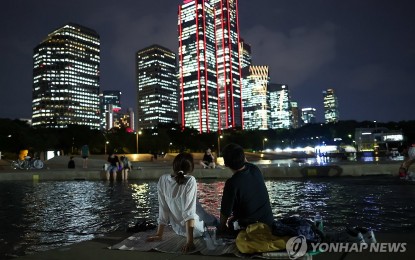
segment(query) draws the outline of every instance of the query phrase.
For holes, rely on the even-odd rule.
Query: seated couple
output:
[[[268,194],[261,171],[254,165],[246,161],[245,155],[242,147],[235,144],[229,144],[223,149],[223,154],[225,166],[229,167],[234,174],[225,183],[221,202],[220,221],[216,217],[204,211],[197,199],[197,185],[195,177],[190,175],[194,168],[194,163],[192,155],[188,153],[181,153],[176,156],[173,162],[173,173],[161,176],[157,184],[159,205],[158,228],[156,234],[147,238],[147,241],[153,241],[162,240],[164,229],[166,225],[170,225],[177,235],[181,235],[186,237],[186,242],[182,247],[182,252],[188,252],[195,248],[194,241],[194,237],[199,237],[203,235],[205,225],[210,226],[217,226],[218,230],[218,235],[231,233],[236,236],[236,232],[233,223],[237,220],[240,226],[245,227],[251,223],[260,222],[265,223],[271,227],[273,221],[273,217]]]

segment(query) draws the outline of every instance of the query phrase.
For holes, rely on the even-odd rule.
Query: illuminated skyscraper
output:
[[[117,90],[105,90],[107,91],[103,91],[101,95],[100,93],[101,119],[101,129],[105,130],[109,130],[114,127],[114,122],[117,121],[117,114],[120,112],[121,108],[121,91]]]
[[[292,128],[299,128],[301,125],[301,113],[298,107],[298,103],[295,101],[291,101],[291,107],[292,121],[292,125],[291,123]]]
[[[338,102],[337,96],[335,94],[333,89],[328,89],[325,91],[323,91],[324,107],[324,111],[325,123],[334,123],[339,121],[339,117]]]
[[[137,104],[138,104],[137,123],[138,129],[143,129],[156,128],[159,123],[169,123],[173,122],[177,123],[178,119],[178,103],[176,61],[176,54],[164,47],[157,45],[152,45],[137,52],[136,56]]]
[[[88,126],[93,129],[98,129],[100,125],[99,91],[100,77],[99,71],[100,63],[100,36],[93,30],[76,24],[70,23],[57,29],[49,34],[47,38],[34,48],[33,65],[32,119],[33,127],[58,128],[64,128],[71,124],[84,125]]]
[[[216,131],[218,128],[218,105],[217,72],[215,50],[216,46],[213,8],[209,2],[205,0],[186,0],[179,7],[178,15],[179,47],[179,77],[180,91],[179,95],[180,99],[181,123],[183,127],[188,127],[196,129],[200,132],[205,132]]]
[[[237,127],[242,127],[243,123],[242,118],[242,108],[241,89],[242,85],[241,78],[241,60],[239,48],[240,44],[239,39],[238,12],[238,0],[210,0],[214,8],[215,18],[216,52],[218,94],[219,114],[219,129],[225,129]]]
[[[236,127],[242,127],[241,74],[239,48],[239,38],[237,12],[237,0],[184,0],[183,4],[179,6],[178,18],[179,44],[179,53],[180,103],[182,114],[182,126],[195,128],[200,132],[207,132]]]
[[[268,91],[270,103],[270,115],[271,127],[269,128],[276,129],[287,129],[292,128],[292,123],[293,121],[292,116],[291,99],[289,91],[288,86],[281,84],[270,84]]]
[[[249,74],[249,68],[252,64],[252,57],[251,50],[251,46],[248,44],[242,39],[241,38],[239,50],[240,54],[239,53],[241,60],[240,58],[241,74],[242,78],[246,78]]]
[[[249,66],[249,74],[247,78],[247,84],[244,84],[244,90],[242,93],[243,104],[244,110],[243,114],[244,120],[244,129],[257,130],[266,130],[270,127],[269,124],[269,118],[270,112],[268,104],[268,97],[267,93],[269,82],[269,66]]]
[[[308,107],[310,108],[302,108],[302,118],[303,124],[316,123],[316,109],[314,108]]]

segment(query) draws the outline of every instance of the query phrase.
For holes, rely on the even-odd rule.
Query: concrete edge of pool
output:
[[[286,166],[288,165],[279,166],[275,164],[258,164],[262,171],[265,178],[291,178],[352,176],[356,177],[361,176],[377,176],[381,175],[388,176],[397,176],[399,166],[400,162],[392,163],[358,163],[339,165],[332,165],[316,166],[304,165]],[[89,161],[89,169],[84,169],[79,167],[74,169],[68,169],[65,164],[46,164],[46,168],[39,170],[13,170],[8,162],[3,160],[0,164],[0,181],[5,181],[32,180],[36,181],[57,180],[105,180],[105,173],[102,169],[103,161],[99,160],[93,162]],[[142,169],[133,168],[129,175],[130,180],[141,180],[157,179],[163,174],[171,172],[171,162],[167,161],[159,161],[157,162],[140,162],[134,165],[139,165]],[[229,169],[222,167],[214,169],[201,169],[199,165],[195,165],[195,169],[192,175],[199,179],[224,179],[229,178],[232,174]]]
[[[219,260],[234,259],[242,259],[233,255],[215,256],[206,256],[198,254],[184,255],[171,254],[156,252],[147,252],[120,250],[109,250],[108,247],[121,241],[131,235],[120,231],[118,231],[103,237],[96,238],[92,240],[73,244],[63,247],[19,257],[20,258],[30,260],[50,260],[54,259],[58,260],[81,259],[121,259],[125,260],[146,259],[160,260],[171,259],[180,259],[187,260],[196,258],[200,260],[213,259]],[[387,243],[406,243],[405,252],[371,252],[368,250],[363,250],[363,252],[353,252],[347,253],[344,258],[344,253],[332,253],[334,252],[322,253],[311,258],[319,260],[334,259],[355,259],[359,260],[380,259],[415,259],[415,232],[398,234],[396,233],[376,233],[376,238],[380,244],[379,248],[387,248]],[[402,249],[402,245],[398,248]]]

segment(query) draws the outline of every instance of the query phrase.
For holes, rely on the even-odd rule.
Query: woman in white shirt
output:
[[[161,240],[163,235],[165,225],[171,225],[172,229],[178,234],[186,237],[186,243],[182,248],[182,252],[187,252],[195,248],[193,240],[196,237],[202,236],[204,231],[204,222],[196,212],[197,202],[197,185],[195,177],[187,174],[192,172],[194,168],[193,156],[189,153],[180,153],[175,158],[173,162],[173,174],[166,174],[161,176],[157,184],[158,192],[159,212],[157,233],[153,236],[148,236],[147,241],[154,241]]]

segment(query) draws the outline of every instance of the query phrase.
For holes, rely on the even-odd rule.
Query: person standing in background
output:
[[[83,168],[87,168],[87,166],[88,158],[90,154],[89,150],[89,146],[86,144],[82,146],[81,151],[81,156],[83,159]]]

